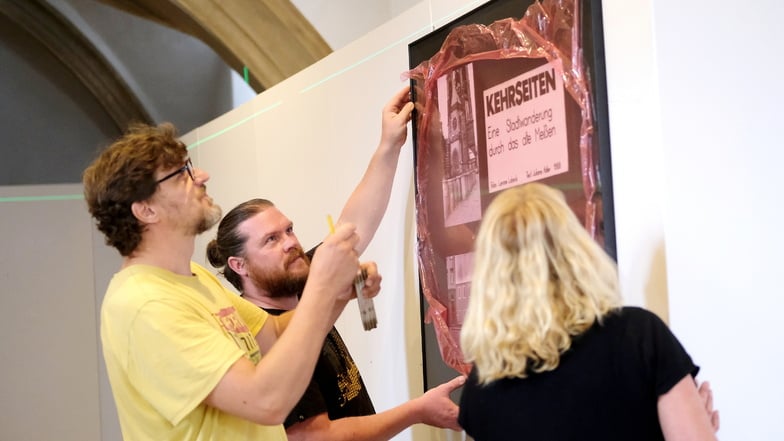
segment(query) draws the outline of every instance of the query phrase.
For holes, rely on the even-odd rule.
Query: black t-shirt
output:
[[[283,423],[286,428],[319,414],[326,412],[331,420],[352,416],[361,416],[370,415],[376,413],[363,381],[357,368],[337,330],[333,327],[326,338],[317,362],[311,381],[302,397]],[[272,315],[278,315],[286,311],[271,309],[264,309]]]
[[[666,325],[653,313],[637,307],[625,307],[620,311],[607,316],[601,326],[597,324],[575,339],[569,351],[562,355],[559,366],[553,371],[532,374],[523,379],[501,379],[484,386],[477,385],[476,374],[473,370],[463,389],[460,406],[459,423],[476,441],[501,440],[603,440],[633,441],[663,440],[657,412],[657,400],[687,375],[696,376],[699,369]]]

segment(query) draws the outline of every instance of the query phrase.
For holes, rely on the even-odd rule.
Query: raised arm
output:
[[[388,204],[401,148],[407,138],[407,124],[410,119],[414,106],[409,97],[409,87],[405,87],[396,93],[384,107],[382,111],[382,129],[381,140],[361,180],[347,201],[340,215],[338,223],[349,222],[355,224],[360,238],[356,248],[357,252],[361,255],[374,235]]]
[[[451,392],[465,383],[465,377],[459,377],[442,384],[419,397],[388,410],[374,415],[351,417],[330,420],[325,412],[288,428],[287,433],[289,441],[322,441],[387,441],[413,424],[422,423],[441,428],[461,430],[457,422],[458,408],[448,397]]]
[[[357,256],[355,249],[358,239],[352,224],[341,224],[335,233],[327,237],[314,256],[309,277],[302,300],[288,322],[285,332],[256,365],[243,356],[234,363],[206,399],[205,403],[229,413],[261,424],[272,425],[282,423],[309,384],[317,358],[326,335],[352,295],[352,281],[359,268]],[[275,336],[275,320],[268,320],[257,338],[261,346],[269,343],[265,339]]]

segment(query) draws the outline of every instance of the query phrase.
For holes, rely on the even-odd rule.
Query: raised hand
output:
[[[358,255],[355,249],[359,239],[354,225],[350,223],[342,223],[335,229],[334,233],[328,235],[317,249],[312,260],[307,283],[323,287],[333,287],[329,290],[336,295],[336,299],[346,301],[354,297],[353,286],[353,281],[359,269]],[[338,289],[336,293],[334,287]]]
[[[362,294],[369,298],[372,298],[377,296],[381,288],[382,277],[378,271],[376,262],[367,262],[361,264],[361,267],[366,273]]]
[[[399,149],[405,143],[407,135],[407,124],[411,118],[411,114],[414,108],[414,103],[410,101],[409,92],[410,88],[406,86],[395,94],[382,110],[382,129],[381,142]]]

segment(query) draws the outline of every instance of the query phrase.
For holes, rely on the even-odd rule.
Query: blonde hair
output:
[[[561,355],[570,348],[573,337],[581,334],[610,312],[621,306],[615,263],[586,231],[566,203],[562,193],[543,184],[532,183],[504,191],[493,200],[483,217],[476,243],[475,265],[468,309],[461,333],[461,345],[466,361],[474,363],[480,384],[507,377],[525,378],[529,373],[553,370],[558,366]]]

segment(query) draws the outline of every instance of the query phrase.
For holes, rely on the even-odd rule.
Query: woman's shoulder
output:
[[[667,326],[659,316],[652,312],[644,308],[636,306],[623,306],[604,317],[601,327],[608,328],[621,328],[624,333],[631,332],[640,333],[656,332],[656,331]]]
[[[654,313],[642,307],[634,306],[624,306],[608,315],[608,318],[616,317],[616,319],[626,321],[636,321],[643,320],[649,322],[661,322],[662,320]]]

